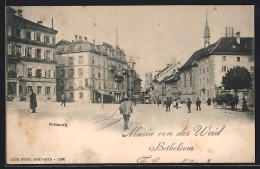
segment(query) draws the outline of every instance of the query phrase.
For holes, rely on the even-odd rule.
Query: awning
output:
[[[112,96],[112,94],[108,94],[110,93],[106,91],[102,91],[94,90],[97,92],[103,95],[108,95]]]

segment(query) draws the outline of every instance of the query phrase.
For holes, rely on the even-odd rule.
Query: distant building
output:
[[[158,99],[162,100],[166,100],[168,98],[172,100],[173,100],[174,97],[178,98],[178,83],[179,77],[178,68],[180,63],[179,62],[176,64],[168,64],[167,67],[160,71],[159,71],[157,75],[156,74],[153,81],[153,85],[150,90],[151,102],[155,102]]]
[[[204,48],[197,50],[187,61],[179,70],[180,72],[180,78],[178,86],[181,97],[183,100],[187,100],[187,98],[191,98],[194,102],[198,96],[204,103],[210,97],[215,97],[221,87],[222,78],[229,69],[234,67],[239,66],[247,68],[250,72],[254,72],[254,38],[250,37],[240,37],[240,32],[236,32],[236,37],[234,37],[233,32],[233,28],[226,29],[226,37],[221,37],[216,43],[209,45],[204,45]],[[208,29],[204,29],[206,35],[209,35]],[[204,43],[208,43],[207,38]],[[206,28],[208,24],[206,20]]]
[[[102,45],[96,45],[94,39],[92,43],[88,42],[87,38],[82,39],[82,37],[75,35],[75,41],[71,42],[63,40],[57,43],[57,49],[56,51],[58,64],[57,67],[57,98],[59,102],[61,98],[61,94],[65,94],[67,99],[71,101],[78,101],[82,100],[87,102],[91,102],[95,103],[100,101],[105,103],[112,102],[119,102],[122,98],[127,92],[127,63],[124,51],[117,46],[115,48],[111,45],[104,42]]]
[[[42,20],[35,23],[26,19],[22,15],[22,9],[17,11],[10,7],[6,7],[6,40],[7,38],[6,47],[6,96],[12,96],[18,100],[27,100],[29,99],[28,95],[31,89],[33,89],[37,96],[37,100],[49,101],[56,101],[56,64],[54,50],[55,52],[55,37],[58,31],[47,27],[42,25]]]
[[[152,82],[153,78],[152,80],[152,73],[150,72],[146,72],[145,75],[145,88],[149,88],[151,86]]]

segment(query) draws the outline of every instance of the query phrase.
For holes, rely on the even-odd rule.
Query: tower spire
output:
[[[208,47],[210,44],[210,29],[208,25],[208,10],[206,10],[206,22],[204,30],[204,48]]]

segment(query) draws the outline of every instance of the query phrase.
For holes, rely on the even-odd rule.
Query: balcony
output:
[[[109,65],[108,68],[110,71],[115,71],[116,69],[115,65]]]
[[[17,73],[13,71],[8,71],[7,76],[7,78],[17,78]]]
[[[124,80],[123,73],[121,72],[116,72],[114,78],[116,83],[117,82],[122,82]]]

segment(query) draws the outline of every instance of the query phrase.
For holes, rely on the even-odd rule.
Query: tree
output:
[[[223,86],[226,90],[234,89],[236,94],[237,94],[238,89],[248,89],[250,88],[252,84],[252,80],[250,72],[244,67],[237,66],[234,68],[232,68],[229,70],[227,72],[222,78],[222,82],[221,82]]]

